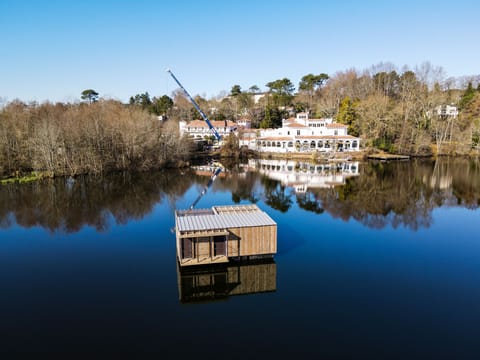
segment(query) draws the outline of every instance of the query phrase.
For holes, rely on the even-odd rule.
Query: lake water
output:
[[[479,348],[480,318],[480,162],[463,158],[389,163],[374,162],[335,164],[314,164],[268,160],[250,162],[221,173],[195,208],[205,208],[218,205],[255,203],[278,223],[278,253],[272,262],[249,263],[190,271],[179,271],[176,262],[173,209],[186,209],[195,201],[209,180],[209,168],[141,174],[119,174],[102,178],[82,177],[0,187],[0,351],[157,352],[165,356],[211,358],[267,358],[291,356],[318,358],[323,356],[403,358],[477,358]]]

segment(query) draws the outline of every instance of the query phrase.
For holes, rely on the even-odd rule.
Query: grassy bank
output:
[[[3,179],[0,179],[0,185],[3,185],[15,183],[26,183],[39,180],[45,177],[46,177],[44,173],[36,172],[35,171],[25,175],[18,175],[16,176]]]

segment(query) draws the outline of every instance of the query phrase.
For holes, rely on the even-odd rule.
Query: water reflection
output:
[[[463,207],[476,210],[480,204],[480,161],[458,158],[442,158],[435,160],[417,160],[406,162],[356,162],[315,164],[303,161],[269,160],[253,160],[240,166],[234,166],[221,174],[208,192],[208,198],[217,192],[231,194],[231,203],[249,202],[254,203],[262,202],[272,209],[285,213],[296,206],[302,210],[320,215],[325,214],[347,221],[352,219],[372,228],[405,226],[412,229],[431,226],[432,211],[439,207]],[[138,220],[150,213],[155,205],[163,201],[168,201],[173,211],[177,205],[176,201],[195,185],[201,191],[207,183],[210,172],[203,173],[190,169],[182,171],[172,170],[154,173],[136,174],[123,173],[102,177],[61,178],[26,184],[11,184],[0,187],[0,228],[7,228],[15,224],[25,227],[39,226],[52,231],[77,232],[84,226],[91,226],[100,232],[108,229],[112,222],[123,224],[131,220]],[[199,207],[205,206],[205,200],[201,199]]]
[[[282,212],[287,212],[295,201],[301,209],[319,214],[326,212],[336,218],[340,218],[346,221],[354,219],[369,227],[382,228],[389,225],[395,227],[402,225],[415,230],[421,227],[429,227],[432,221],[431,214],[434,209],[441,206],[460,206],[470,208],[478,208],[480,201],[480,164],[478,160],[466,159],[441,158],[437,160],[416,160],[409,162],[369,162],[361,163],[355,162],[316,164],[300,161],[267,159],[252,161],[244,168],[248,171],[256,171],[263,175],[261,182],[264,188],[264,200],[269,206]],[[245,193],[251,193],[250,189],[244,189]]]
[[[51,231],[77,232],[85,225],[92,226],[98,231],[105,231],[112,220],[119,224],[124,224],[131,220],[140,219],[151,212],[154,205],[166,198],[172,200],[186,192],[192,184],[190,176],[191,172],[171,171],[145,174],[118,173],[103,177],[84,176],[75,178],[59,178],[25,184],[12,184],[0,187],[0,227],[7,228],[15,223],[27,228],[35,226],[40,226]]]
[[[319,188],[330,188],[341,185],[345,185],[347,179],[359,175],[359,162],[326,162],[318,164],[302,161],[282,160],[264,159],[262,160],[252,160],[248,163],[250,168],[258,169],[259,173],[266,176],[270,179],[279,181],[283,186],[292,187],[296,193],[304,193],[308,190]]]
[[[231,296],[270,292],[276,291],[276,264],[273,259],[254,262],[243,262],[223,264],[218,264],[214,266],[186,267],[181,268],[177,265],[179,296],[181,303],[206,302],[220,300],[224,300]]]

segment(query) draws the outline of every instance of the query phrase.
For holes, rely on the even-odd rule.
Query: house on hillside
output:
[[[360,147],[360,138],[349,135],[347,126],[342,124],[336,123],[331,118],[313,119],[306,113],[298,113],[295,118],[290,118],[283,121],[281,128],[260,130],[259,135],[253,140],[249,142],[249,148],[260,152],[279,152],[283,153],[292,152],[344,152],[359,151]]]
[[[246,129],[250,129],[251,127],[251,120],[245,117],[241,117],[243,118],[239,118],[237,121],[238,126],[243,128]]]
[[[435,108],[435,110],[434,114],[440,117],[448,117],[457,118],[458,116],[458,109],[456,106],[450,105],[440,105]]]
[[[203,120],[195,120],[190,122],[180,121],[179,126],[180,134],[182,135],[187,134],[191,137],[196,140],[203,140],[208,137],[212,135],[212,133],[207,123]],[[228,120],[222,121],[211,121],[212,126],[214,126],[222,138],[227,135],[236,131],[238,127],[238,124],[232,121]]]

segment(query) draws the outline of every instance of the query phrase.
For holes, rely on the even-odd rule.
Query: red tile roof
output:
[[[285,123],[284,125],[285,127],[296,128],[306,128],[308,127],[304,125],[299,123]]]
[[[326,124],[326,127],[329,128],[346,128],[349,126],[342,124],[336,123],[332,123],[330,124]]]
[[[293,141],[293,138],[291,137],[261,137],[263,138],[258,138],[258,140],[267,141]]]
[[[205,121],[201,120],[193,120],[186,125],[186,127],[194,127],[199,128],[204,127],[208,127],[208,125]],[[224,128],[225,126],[225,121],[210,121],[212,125],[216,128]],[[228,120],[227,121],[227,127],[234,127],[238,125],[232,121]]]
[[[322,139],[328,140],[333,139],[342,140],[359,139],[355,137],[350,135],[318,135],[316,136],[296,136],[296,139],[311,140],[324,140]]]

